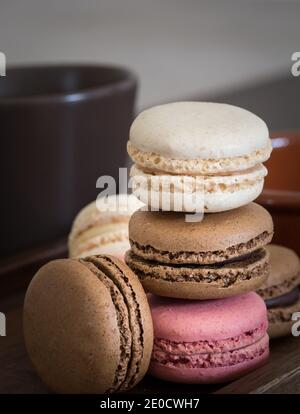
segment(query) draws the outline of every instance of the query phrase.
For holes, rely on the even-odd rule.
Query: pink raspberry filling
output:
[[[242,334],[235,337],[214,341],[203,340],[192,342],[176,342],[160,338],[156,338],[154,341],[154,351],[161,351],[173,354],[184,354],[207,353],[214,353],[230,351],[247,346],[256,342],[265,335],[267,328],[267,321],[263,321],[256,329],[242,333]]]
[[[245,333],[235,338],[231,338],[220,341],[215,341],[184,342],[180,343],[164,340],[166,339],[155,339],[152,357],[152,361],[163,365],[190,368],[205,368],[231,366],[256,358],[262,355],[268,348],[269,339],[265,329],[258,329],[249,333]]]

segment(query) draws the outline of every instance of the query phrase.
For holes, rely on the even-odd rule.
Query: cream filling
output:
[[[127,150],[129,155],[134,162],[144,168],[159,171],[160,173],[164,172],[169,173],[190,175],[193,174],[203,174],[207,175],[219,173],[227,173],[251,168],[258,164],[262,163],[268,159],[272,150],[271,139],[266,147],[254,151],[249,154],[240,156],[216,159],[205,159],[201,158],[191,159],[179,159],[169,158],[153,152],[145,152],[137,148],[129,140],[127,144]]]
[[[81,235],[74,239],[69,241],[69,249],[70,257],[78,257],[82,255],[82,252],[89,251],[96,248],[99,252],[102,247],[106,251],[107,245],[122,242],[128,242],[128,223],[115,223],[113,224],[108,224],[104,226],[96,226],[85,231]]]
[[[130,174],[133,179],[133,190],[140,187],[146,190],[160,192],[177,193],[203,191],[206,193],[212,193],[220,191],[224,192],[228,191],[230,192],[247,188],[249,188],[261,181],[267,174],[267,170],[262,163],[246,170],[233,173],[226,175],[202,176],[175,175],[167,174],[159,175],[153,172],[143,170],[140,166],[134,164],[131,169]]]
[[[128,223],[108,223],[110,224],[94,226],[94,227],[88,229],[77,236],[76,240],[79,245],[87,240],[92,239],[95,237],[100,237],[104,235],[105,236],[111,234],[113,234],[127,232],[128,235]]]
[[[85,250],[79,251],[75,257],[78,258],[84,258],[90,256],[105,254],[106,255],[112,255],[118,258],[123,261],[124,259],[125,253],[130,249],[130,245],[128,240],[123,240],[125,241],[113,242],[109,243],[98,246],[85,246],[86,248]]]

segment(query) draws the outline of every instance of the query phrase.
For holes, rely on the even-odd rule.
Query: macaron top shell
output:
[[[25,298],[23,323],[26,347],[33,364],[43,380],[52,390],[62,393],[97,393],[110,392],[129,388],[139,381],[146,372],[150,359],[153,337],[151,315],[145,294],[138,279],[127,266],[111,256],[99,256],[81,260],[64,259],[53,261],[42,267],[37,273],[30,284]]]
[[[255,151],[264,150],[265,154],[260,161],[268,158],[271,150],[268,128],[263,120],[247,110],[227,104],[204,102],[176,102],[150,108],[140,113],[133,123],[130,130],[130,143],[136,148],[145,152],[159,154],[168,158],[190,160],[198,158],[207,159],[216,159],[249,155],[255,156]]]
[[[129,237],[133,251],[138,255],[147,258],[147,250],[154,250],[153,260],[156,252],[161,257],[163,253],[168,261],[167,253],[175,254],[190,253],[198,254],[205,253],[211,254],[203,262],[208,259],[207,263],[221,261],[238,255],[247,253],[266,244],[273,233],[273,223],[270,214],[261,206],[254,202],[240,208],[224,212],[204,215],[203,220],[196,222],[186,222],[183,213],[166,212],[136,211],[132,216],[129,223]],[[226,258],[221,253],[226,251]],[[177,260],[172,256],[172,261]]]
[[[271,244],[266,247],[270,256],[270,273],[268,278],[264,284],[259,288],[258,293],[265,299],[284,294],[290,291],[300,284],[300,263],[299,256],[292,250],[286,247],[273,244]]]
[[[254,292],[219,300],[191,301],[163,298],[153,295],[148,295],[150,305],[153,318],[154,330],[155,338],[165,339],[171,341],[178,342],[217,341],[236,337],[245,333],[251,334],[257,330],[265,330],[267,326],[267,322],[266,307],[264,301]],[[247,317],[240,317],[247,312]]]

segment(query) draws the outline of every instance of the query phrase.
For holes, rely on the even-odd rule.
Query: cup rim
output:
[[[113,80],[103,85],[88,87],[76,91],[66,92],[55,92],[50,94],[44,93],[32,95],[9,97],[0,97],[0,106],[19,105],[24,105],[58,103],[68,103],[82,101],[94,98],[101,97],[129,89],[137,85],[137,75],[129,69],[117,65],[88,63],[68,63],[56,64],[51,64],[15,65],[7,67],[7,72],[12,71],[19,72],[31,70],[59,70],[63,69],[68,70],[80,70],[89,69],[110,70],[113,72],[120,74],[120,79]]]

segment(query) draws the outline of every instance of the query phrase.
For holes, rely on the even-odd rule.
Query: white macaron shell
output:
[[[194,159],[198,158],[209,159],[216,159],[246,155],[270,146],[269,131],[264,121],[254,114],[244,109],[227,104],[204,102],[178,102],[157,106],[143,111],[134,121],[130,130],[130,141],[139,150],[158,154],[175,159]]]

